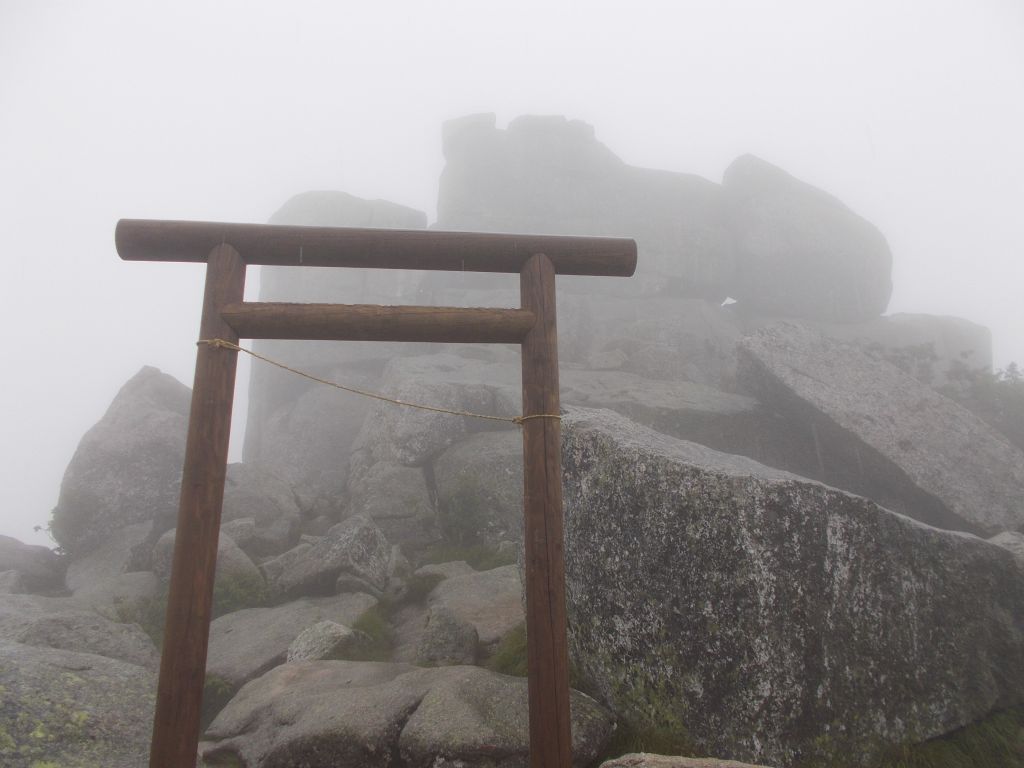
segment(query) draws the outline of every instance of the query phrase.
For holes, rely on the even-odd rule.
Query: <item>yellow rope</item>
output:
[[[196,345],[207,345],[214,348],[222,348],[245,353],[257,359],[315,382],[324,384],[351,393],[398,405],[439,413],[512,423],[519,425],[528,420],[542,418],[561,420],[561,416],[557,414],[535,414],[511,417],[507,416],[498,416],[444,408],[405,401],[388,397],[381,394],[347,386],[321,378],[279,362],[220,338],[198,340]]]

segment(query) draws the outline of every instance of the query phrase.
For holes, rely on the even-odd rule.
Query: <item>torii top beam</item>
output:
[[[206,262],[211,249],[226,242],[232,245],[249,265],[304,266],[520,273],[530,257],[538,252],[546,255],[559,275],[632,276],[637,265],[637,248],[634,240],[617,238],[384,229],[270,225],[158,220],[121,219],[116,228],[115,239],[117,250],[123,261],[149,261]]]

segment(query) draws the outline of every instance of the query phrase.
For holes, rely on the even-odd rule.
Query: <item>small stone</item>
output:
[[[287,653],[287,662],[332,659],[344,659],[349,654],[367,646],[370,641],[369,637],[365,634],[333,621],[325,620],[313,625],[302,631],[289,646]]]
[[[602,763],[600,768],[770,768],[770,766],[710,758],[699,758],[659,755],[644,753],[631,753]]]
[[[479,638],[475,627],[468,622],[459,619],[451,609],[442,605],[434,605],[428,612],[423,632],[417,645],[416,656],[416,663],[423,666],[442,666],[475,663],[477,646]]]

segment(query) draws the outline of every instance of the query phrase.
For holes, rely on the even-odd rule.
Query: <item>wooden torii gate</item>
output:
[[[522,349],[523,415],[524,458],[524,494],[530,750],[531,768],[569,768],[571,762],[570,720],[565,601],[560,439],[559,402],[555,291],[555,274],[631,277],[636,267],[636,243],[625,239],[262,225],[123,219],[116,225],[116,247],[123,260],[205,262],[207,269],[199,339],[238,343],[240,338],[327,340],[414,341],[452,343],[519,343]],[[149,768],[195,768],[218,541],[238,351],[217,344],[198,345]],[[520,273],[521,309],[508,309],[244,302],[246,265],[373,268]]]

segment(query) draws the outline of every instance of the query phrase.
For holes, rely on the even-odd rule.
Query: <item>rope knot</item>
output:
[[[545,418],[550,419],[561,420],[562,416],[558,414],[534,414],[530,415],[526,415],[514,417],[512,418],[512,422],[521,426],[525,421],[532,419],[541,419]]]
[[[223,339],[217,338],[211,339],[203,339],[196,341],[197,345],[206,345],[215,348],[221,348],[239,351],[243,351],[240,347]]]

